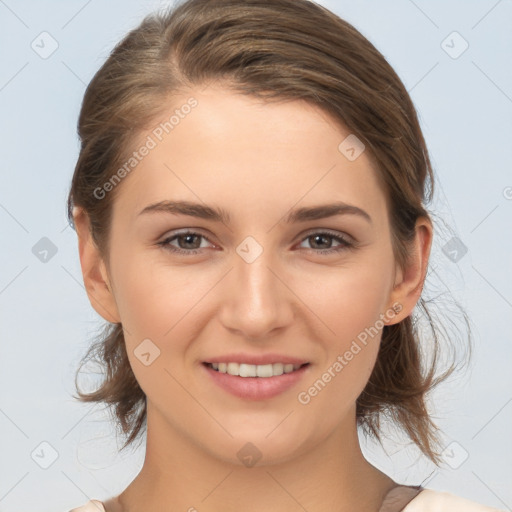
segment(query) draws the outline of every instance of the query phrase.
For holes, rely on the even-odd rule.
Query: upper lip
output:
[[[208,358],[204,363],[223,363],[234,362],[240,364],[262,365],[274,363],[301,365],[308,363],[308,361],[295,357],[271,353],[255,355],[239,353],[233,353],[231,354],[226,354],[221,356]]]

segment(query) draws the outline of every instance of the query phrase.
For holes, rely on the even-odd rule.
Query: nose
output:
[[[287,283],[290,279],[288,274],[271,250],[249,240],[248,245],[241,244],[234,255],[232,269],[224,280],[220,316],[223,326],[235,335],[251,340],[262,340],[272,336],[292,323],[294,316],[296,298]]]

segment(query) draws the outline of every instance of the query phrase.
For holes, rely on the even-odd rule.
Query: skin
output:
[[[407,269],[400,270],[393,257],[388,213],[384,193],[376,179],[377,171],[367,151],[351,162],[337,148],[349,133],[319,108],[302,101],[267,104],[218,85],[201,91],[199,87],[173,99],[162,120],[193,96],[199,103],[116,188],[110,237],[111,247],[108,261],[104,261],[90,239],[86,214],[77,209],[75,217],[84,282],[92,305],[105,320],[123,324],[128,355],[137,380],[147,396],[148,420],[146,456],[141,472],[120,496],[107,502],[107,511],[164,510],[214,512],[257,511],[377,511],[385,494],[397,484],[365,459],[359,445],[355,416],[355,401],[367,383],[377,356],[382,330],[305,406],[297,400],[298,393],[308,389],[351,345],[352,341],[397,302],[403,309],[385,323],[396,324],[411,313],[421,294],[432,238],[430,221],[419,218],[411,261]],[[212,384],[201,362],[233,351],[257,354],[271,352],[294,355],[310,362],[307,373],[297,385],[274,398],[258,401],[240,399]],[[171,199],[192,201],[220,207],[231,215],[230,224],[169,213],[137,214],[149,204]],[[342,215],[287,225],[283,218],[293,208],[323,204],[339,200],[363,208],[372,218],[371,224],[358,215]],[[310,235],[326,229],[357,240],[357,248],[324,255],[317,251],[343,245],[334,238],[316,239]],[[186,251],[200,246],[199,255],[174,254],[157,243],[188,227],[206,238],[176,239],[168,244]],[[133,352],[147,337],[160,349],[160,356],[146,367]],[[264,251],[250,264],[235,251],[247,236],[253,237]],[[236,454],[248,441],[255,445],[262,456],[254,467],[246,467]],[[151,132],[140,133],[142,142]]]

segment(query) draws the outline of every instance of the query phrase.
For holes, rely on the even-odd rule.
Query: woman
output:
[[[496,510],[447,493],[399,484],[365,460],[359,445],[358,426],[379,438],[379,417],[387,412],[431,461],[440,464],[439,437],[425,406],[425,395],[450,372],[434,379],[435,360],[426,372],[411,315],[421,296],[433,235],[432,223],[423,203],[431,198],[433,179],[428,154],[414,108],[404,86],[381,54],[353,27],[324,8],[306,0],[188,0],[164,15],[148,17],[116,47],[87,89],[79,120],[81,147],[68,201],[68,214],[77,232],[84,283],[93,308],[110,324],[105,336],[92,350],[106,366],[105,380],[97,391],[79,394],[82,400],[111,404],[129,445],[147,429],[146,456],[141,472],[120,495],[103,502],[94,499],[74,511],[102,510],[108,512],[144,510],[232,511],[358,510],[366,512]]]

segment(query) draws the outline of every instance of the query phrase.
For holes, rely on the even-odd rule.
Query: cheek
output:
[[[112,277],[115,284],[115,299],[121,322],[124,330],[126,346],[129,357],[133,358],[133,353],[144,340],[149,339],[160,349],[162,334],[171,328],[176,315],[173,310],[179,302],[174,299],[167,288],[167,284],[163,282],[148,258],[128,250],[128,244],[122,244],[120,239],[111,254]],[[175,284],[179,287],[179,283]]]
[[[321,380],[318,385],[321,390],[323,385],[329,389],[323,396],[329,396],[334,400],[354,401],[366,385],[375,363],[379,349],[380,341],[384,324],[382,317],[386,312],[389,287],[389,272],[384,268],[381,260],[381,264],[370,265],[366,262],[339,270],[337,277],[327,280],[325,285],[309,295],[307,305],[317,314],[321,321],[321,332],[326,333],[316,338],[323,346],[326,358],[321,363],[314,377]]]
[[[380,315],[385,311],[381,308],[385,302],[387,281],[380,279],[375,271],[365,272],[347,271],[315,297],[315,304],[311,304],[311,308],[319,308],[321,320],[328,328],[323,327],[324,336],[316,338],[323,344],[325,359],[321,360],[315,371],[299,391],[297,398],[300,408],[307,417],[324,417],[324,422],[321,428],[327,432],[342,420],[364,389],[375,365],[379,349],[383,325]]]
[[[197,278],[192,277],[194,272],[185,267],[167,265],[156,248],[150,251],[141,251],[132,255],[126,256],[119,255],[115,265],[116,301],[122,321],[126,322],[126,327],[133,326],[133,330],[144,336],[151,334],[159,338],[173,326],[197,301]]]
[[[377,322],[386,309],[389,296],[389,272],[377,264],[370,264],[361,262],[361,264],[339,269],[336,273],[331,273],[330,279],[324,280],[324,284],[308,295],[307,303],[318,315],[328,329],[330,336],[325,336],[336,341],[340,349],[361,333],[374,326],[382,328],[381,322]]]
[[[180,397],[183,391],[170,375],[174,375],[181,381],[180,375],[186,374],[186,368],[180,368],[187,361],[184,357],[190,339],[195,336],[194,331],[198,313],[196,309],[199,300],[204,293],[203,286],[194,287],[194,282],[183,268],[174,268],[153,264],[147,256],[127,258],[119,258],[113,277],[116,283],[116,301],[124,331],[125,344],[131,367],[140,386],[147,396],[153,399],[165,395]],[[175,373],[176,366],[180,367],[179,375]]]
[[[192,266],[166,264],[164,259],[160,257],[152,258],[142,252],[139,256],[128,258],[120,258],[115,272],[116,288],[116,300],[122,324],[125,330],[125,339],[126,347],[135,374],[144,390],[145,379],[155,376],[154,369],[166,370],[185,376],[196,362],[199,356],[196,352],[200,349],[193,341],[201,337],[201,332],[212,317],[211,305],[219,291],[215,286],[220,277],[214,269],[208,271],[199,269]],[[152,372],[148,373],[136,358],[141,352],[146,353],[141,344],[145,341],[150,353],[152,350],[159,355],[151,364]]]

